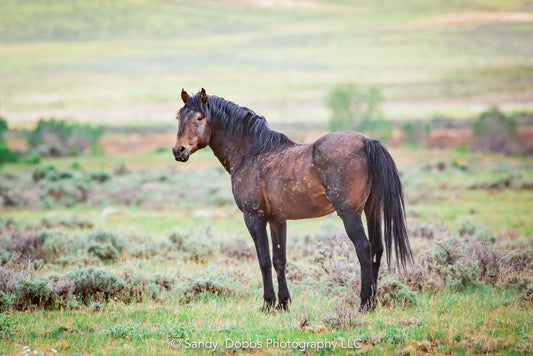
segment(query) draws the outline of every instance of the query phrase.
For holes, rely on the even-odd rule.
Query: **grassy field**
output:
[[[291,313],[261,313],[262,287],[253,245],[232,199],[228,177],[209,151],[199,151],[188,164],[176,165],[169,152],[154,151],[134,156],[52,158],[37,166],[6,165],[1,173],[2,191],[16,201],[16,206],[2,209],[0,250],[2,261],[0,277],[4,293],[0,323],[1,354],[23,354],[25,345],[41,354],[52,354],[52,349],[62,354],[165,354],[186,353],[192,349],[207,354],[213,347],[218,353],[239,352],[328,354],[332,351],[348,353],[355,350],[366,354],[403,353],[532,353],[532,227],[530,216],[532,205],[533,160],[529,158],[415,148],[402,148],[391,151],[398,163],[406,190],[409,230],[417,262],[403,274],[384,270],[380,282],[380,304],[375,312],[365,315],[357,314],[359,275],[355,254],[336,215],[288,224],[288,279],[293,299]],[[85,198],[79,190],[90,192]]]
[[[74,157],[44,158],[37,164],[21,163],[0,165],[0,355],[59,354],[211,354],[354,354],[533,354],[533,157],[475,152],[466,147],[443,150],[387,144],[399,168],[406,195],[408,228],[416,262],[404,271],[384,268],[379,281],[379,306],[370,314],[358,314],[360,274],[354,249],[335,214],[318,219],[289,222],[287,279],[292,297],[291,312],[262,313],[262,284],[254,247],[232,196],[229,177],[207,148],[195,154],[187,164],[176,164],[170,152],[181,87],[193,92],[200,88],[256,110],[276,127],[286,127],[297,141],[308,140],[326,127],[329,112],[325,104],[329,91],[339,84],[378,85],[384,94],[383,111],[386,120],[397,120],[395,128],[412,119],[466,118],[495,104],[505,111],[533,111],[533,2],[521,0],[346,1],[236,0],[194,2],[176,1],[1,1],[0,5],[0,114],[12,128],[29,128],[40,118],[54,117],[116,128],[115,134],[103,137],[122,154],[104,154],[102,149]],[[149,151],[121,145],[121,135],[136,129],[160,133],[155,140],[161,147]],[[7,140],[24,138],[24,131],[7,132]],[[423,130],[421,122],[412,132]],[[169,140],[163,139],[167,127]]]
[[[324,103],[328,93],[336,84],[380,85],[385,97],[384,112],[387,118],[423,118],[439,115],[464,117],[496,104],[505,110],[531,110],[533,74],[533,6],[531,1],[447,1],[443,0],[402,2],[389,0],[370,4],[364,1],[213,1],[200,2],[160,1],[67,2],[54,0],[44,3],[37,1],[3,1],[0,7],[0,113],[15,125],[26,125],[42,117],[65,117],[97,123],[166,123],[173,118],[180,88],[184,87],[193,92],[204,86],[211,93],[250,107],[275,122],[304,122],[323,123],[329,114]]]

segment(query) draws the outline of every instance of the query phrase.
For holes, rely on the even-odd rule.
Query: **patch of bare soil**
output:
[[[443,15],[428,17],[420,19],[414,22],[411,26],[418,27],[428,27],[466,25],[474,25],[498,23],[528,23],[533,22],[533,14],[526,12],[481,12],[477,13],[458,13]]]
[[[99,142],[106,154],[119,154],[148,152],[149,151],[157,148],[164,147],[168,148],[169,152],[175,142],[174,143],[175,138],[173,134],[167,133],[159,133],[157,134],[148,134],[144,135],[140,134],[122,135],[107,135],[102,137]]]
[[[464,146],[468,145],[472,141],[473,135],[472,130],[468,129],[433,129],[429,134],[429,145],[432,147],[442,148]]]

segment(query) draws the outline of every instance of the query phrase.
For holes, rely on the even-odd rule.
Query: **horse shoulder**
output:
[[[232,175],[231,178],[232,192],[236,203],[239,209],[244,212],[249,212],[266,213],[266,206],[262,186],[264,185],[260,169],[254,164],[245,167]]]

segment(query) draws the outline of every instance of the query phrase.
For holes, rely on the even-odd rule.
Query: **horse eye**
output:
[[[199,121],[200,121],[205,117],[201,116],[196,119]]]

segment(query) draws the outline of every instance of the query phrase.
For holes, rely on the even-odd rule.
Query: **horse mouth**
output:
[[[175,160],[179,162],[185,162],[189,159],[189,155],[185,155],[187,156],[175,156]]]

